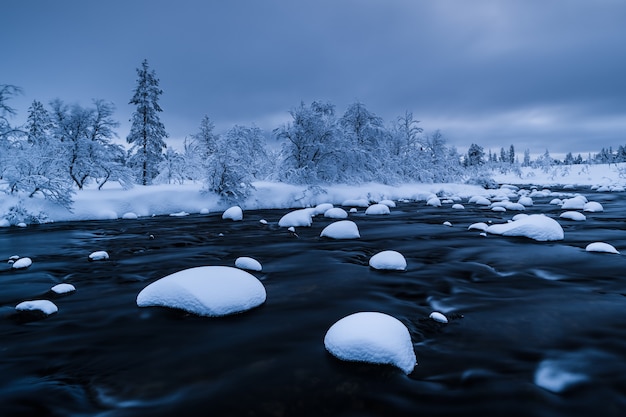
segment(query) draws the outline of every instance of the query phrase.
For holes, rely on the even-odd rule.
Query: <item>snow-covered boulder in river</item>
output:
[[[127,212],[122,215],[122,219],[127,220],[133,220],[138,219],[138,215],[136,213],[132,212]]]
[[[550,241],[561,240],[565,237],[563,230],[559,223],[555,220],[542,214],[533,214],[508,223],[492,225],[487,228],[487,232],[505,236],[521,236],[530,238],[539,241]]]
[[[385,215],[390,214],[390,210],[388,205],[382,204],[373,204],[366,209],[365,214],[368,215]]]
[[[321,203],[317,205],[316,205],[314,209],[313,210],[313,215],[322,215],[326,213],[326,212],[334,207],[333,204],[329,203]]]
[[[30,267],[32,264],[32,260],[27,257],[23,257],[25,258],[20,258],[13,263],[12,266],[13,269],[24,269]]]
[[[587,203],[587,199],[583,196],[578,195],[574,197],[563,200],[563,204],[561,206],[562,209],[567,210],[583,210],[586,203]]]
[[[330,224],[323,229],[320,235],[322,237],[327,237],[335,239],[353,239],[360,238],[360,234],[357,225],[353,221],[347,220],[342,220]]]
[[[64,294],[72,292],[76,290],[74,286],[71,284],[66,283],[62,283],[56,285],[51,288],[51,291],[57,294]]]
[[[603,208],[602,204],[599,203],[594,201],[589,201],[591,202],[587,202],[582,209],[586,212],[603,212]]]
[[[371,257],[369,263],[370,267],[379,270],[406,270],[407,264],[405,257],[399,252],[390,250],[386,250],[378,253]]]
[[[147,286],[138,294],[136,302],[139,307],[159,306],[179,309],[202,316],[223,316],[243,312],[263,304],[266,299],[266,292],[262,283],[255,277],[249,273],[240,269],[223,266],[205,266],[187,269],[177,272],[160,279]]]
[[[240,257],[235,260],[235,266],[240,269],[254,271],[262,271],[262,266],[260,262],[253,258],[249,257]]]
[[[587,217],[583,214],[577,211],[567,211],[562,213],[559,217],[565,219],[576,221],[585,221]]]
[[[328,210],[324,212],[324,216],[325,218],[338,219],[344,219],[348,218],[348,214],[344,209],[337,207]]]
[[[233,206],[228,209],[223,213],[222,218],[223,220],[229,219],[233,221],[242,221],[243,219],[243,210],[238,206]]]
[[[18,311],[39,311],[46,315],[50,315],[58,312],[58,307],[52,302],[48,300],[34,300],[30,301],[25,301],[18,304],[15,308]]]
[[[324,340],[325,348],[334,356],[341,360],[379,364],[386,364],[396,366],[407,374],[412,372],[417,363],[409,331],[405,325],[397,319],[389,315],[377,312],[359,312],[345,317],[333,324],[326,333]]]
[[[595,242],[586,246],[586,251],[591,252],[597,252],[606,253],[619,254],[619,252],[616,248],[609,244],[602,242]]]
[[[312,223],[312,215],[313,211],[310,209],[299,209],[290,212],[282,216],[278,223],[279,227],[310,227]]]
[[[91,253],[88,257],[89,261],[93,261],[108,260],[109,258],[109,254],[105,251],[96,251]]]

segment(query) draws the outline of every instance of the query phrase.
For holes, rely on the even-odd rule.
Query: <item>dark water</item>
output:
[[[602,240],[626,251],[625,194],[601,194],[583,190],[589,199],[604,204],[603,213],[588,213],[586,222],[559,220],[565,231],[565,240],[546,244],[525,238],[485,237],[466,229],[471,222],[509,220],[515,212],[494,213],[469,203],[464,210],[426,207],[424,203],[400,203],[389,216],[350,215],[362,232],[359,240],[336,241],[319,238],[321,229],[332,221],[318,217],[311,228],[299,228],[297,238],[275,224],[287,210],[247,211],[243,222],[222,221],[219,214],[41,225],[20,229],[0,229],[0,260],[16,254],[34,259],[31,268],[16,272],[0,266],[0,416],[417,416],[483,415],[488,416],[624,416],[626,411],[626,261],[622,255],[587,253],[586,244]],[[203,318],[163,308],[137,308],[134,298],[148,283],[178,270],[203,265],[233,265],[238,256],[251,256],[263,263],[263,273],[254,273],[267,287],[267,303],[251,312],[223,318]],[[395,316],[409,328],[419,364],[409,376],[390,366],[340,362],[326,352],[322,341],[328,328],[338,319],[357,311],[379,311]],[[370,256],[385,249],[402,252],[409,264],[406,272],[378,272],[367,267]],[[58,313],[39,321],[16,314],[14,308],[20,301],[48,297],[60,308]],[[558,376],[566,372],[586,378],[556,393],[535,384],[537,370],[546,366]],[[561,209],[547,204],[551,198],[535,198],[535,205],[525,213],[545,213],[557,219]],[[70,295],[52,295],[48,289],[61,281],[73,284],[78,290]],[[97,250],[107,250],[112,258],[105,262],[87,262],[88,254]],[[443,311],[451,320],[446,326],[427,319],[433,310]],[[447,219],[454,227],[442,226]]]

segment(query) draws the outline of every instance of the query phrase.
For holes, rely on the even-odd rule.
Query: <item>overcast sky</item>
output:
[[[23,94],[7,103],[19,111],[15,123],[25,120],[27,109],[34,99],[47,103],[54,98],[87,106],[96,98],[114,102],[122,140],[127,135],[133,107],[128,104],[137,78],[136,69],[145,58],[160,80],[162,119],[173,143],[196,132],[205,113],[214,121],[219,132],[238,124],[255,124],[268,132],[289,120],[289,109],[314,100],[331,101],[340,115],[356,100],[389,123],[409,109],[427,132],[440,129],[450,144],[464,151],[472,142],[496,151],[513,143],[520,155],[526,147],[534,153],[597,152],[601,147],[626,145],[626,1],[622,0],[240,0],[144,0],[39,0],[2,0],[0,30],[0,83],[21,86]]]

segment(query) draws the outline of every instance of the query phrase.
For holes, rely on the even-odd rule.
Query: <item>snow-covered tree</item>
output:
[[[168,135],[163,124],[160,120],[159,114],[162,110],[159,104],[159,97],[163,92],[159,87],[159,81],[154,70],[149,70],[148,61],[144,60],[140,68],[137,68],[138,79],[134,93],[129,103],[135,105],[136,109],[131,118],[131,129],[126,141],[132,145],[128,162],[135,172],[138,182],[143,185],[151,184],[153,180],[158,174],[158,167],[163,157],[163,151],[166,147],[165,139]]]
[[[423,174],[427,163],[427,153],[424,146],[424,140],[421,136],[423,129],[418,126],[419,121],[415,120],[411,112],[406,111],[404,115],[397,118],[393,128],[391,139],[390,156],[392,165],[395,166],[397,175],[402,179],[419,180]]]
[[[184,156],[182,155],[172,148],[167,148],[164,157],[159,166],[159,174],[154,180],[155,183],[163,183],[170,184],[174,183],[183,184],[187,177],[186,172],[186,164]]]
[[[508,161],[510,164],[514,164],[515,162],[515,151],[514,146],[512,143],[509,148]]]
[[[525,167],[529,167],[531,163],[530,152],[530,150],[529,149],[525,149],[524,152],[524,154],[522,166]]]
[[[472,143],[469,148],[466,157],[466,166],[479,166],[484,164],[485,153],[482,147],[476,144]]]

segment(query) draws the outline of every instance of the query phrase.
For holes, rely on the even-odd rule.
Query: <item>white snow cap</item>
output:
[[[18,304],[15,309],[19,311],[40,311],[46,315],[50,315],[58,311],[58,307],[52,302],[48,300],[34,300],[30,301],[25,301]]]
[[[469,226],[468,225],[468,230],[475,230],[486,231],[488,228],[490,226],[483,222],[477,222],[479,223],[474,223]]]
[[[90,261],[107,260],[109,259],[109,254],[105,251],[95,251],[90,254],[88,258],[89,258]]]
[[[443,314],[439,312],[432,312],[429,316],[431,319],[440,323],[448,323],[448,321],[447,317]]]
[[[281,217],[278,223],[279,227],[310,227],[312,223],[312,215],[313,211],[309,209],[299,209],[290,212]]]
[[[138,215],[136,213],[132,212],[127,212],[123,214],[122,219],[129,220],[131,220],[138,219]]]
[[[324,216],[325,218],[338,219],[346,219],[348,216],[348,214],[344,209],[337,207],[335,208],[331,208],[329,209],[324,212]]]
[[[522,196],[518,199],[518,203],[526,207],[534,206],[533,205],[533,201],[531,197],[523,196]]]
[[[328,210],[333,208],[334,207],[333,204],[329,203],[323,203],[316,205],[313,212],[313,215],[325,214]]]
[[[452,209],[459,210],[463,210],[465,208],[462,204],[456,203],[451,206]]]
[[[386,205],[391,208],[395,208],[396,207],[396,203],[394,201],[387,199],[385,199],[381,201],[380,200],[379,204],[383,204]]]
[[[211,211],[207,208],[203,208],[201,209],[200,209],[199,213],[204,215],[205,214],[209,214],[210,212]]]
[[[586,251],[591,252],[596,252],[609,253],[618,254],[620,253],[616,248],[611,245],[607,243],[601,242],[595,242],[586,246]]]
[[[357,225],[353,221],[347,220],[340,220],[329,225],[325,227],[322,231],[320,235],[322,237],[327,237],[335,239],[351,239],[360,238],[360,234]]]
[[[575,221],[585,221],[587,217],[583,214],[577,211],[567,211],[562,213],[559,217],[565,219],[567,219]]]
[[[587,203],[586,203],[582,209],[586,212],[603,212],[603,207],[600,203],[592,201]]]
[[[548,241],[561,240],[565,237],[563,230],[559,223],[553,219],[542,214],[534,214],[508,223],[492,225],[488,227],[487,232],[505,236],[524,236],[539,241]]]
[[[262,264],[255,259],[250,257],[240,257],[235,260],[235,266],[238,268],[246,270],[257,271],[262,271]]]
[[[373,204],[366,209],[365,214],[368,215],[383,215],[390,214],[390,210],[388,205],[382,204]]]
[[[325,348],[334,356],[341,360],[371,363],[376,364],[387,364],[396,366],[407,374],[412,372],[417,363],[409,331],[404,324],[397,319],[387,314],[376,312],[359,312],[345,317],[333,324],[327,332],[324,339]]]
[[[10,227],[10,222],[6,219],[2,218],[1,220],[0,218],[0,227],[1,227],[5,228]]]
[[[370,267],[380,270],[406,270],[407,266],[406,260],[402,254],[396,251],[388,250],[377,253],[371,257],[369,263]]]
[[[184,211],[179,211],[181,212],[172,213],[168,216],[173,217],[182,217],[189,216],[189,213],[188,213]]]
[[[469,203],[473,203],[479,205],[484,205],[489,206],[491,203],[492,202],[488,199],[486,197],[477,195],[472,197],[468,200]]]
[[[62,283],[56,285],[51,288],[51,292],[52,291],[57,294],[62,294],[71,292],[75,291],[75,287],[71,284],[66,283]]]
[[[427,205],[435,207],[439,207],[442,205],[441,201],[437,196],[433,196],[428,199],[426,203]]]
[[[350,207],[360,207],[364,208],[369,206],[369,201],[365,199],[347,199],[349,200],[344,200],[341,205],[343,206]]]
[[[29,267],[32,265],[32,261],[29,257],[25,257],[17,260],[12,264],[12,268],[15,269],[24,269]]]
[[[452,226],[452,223],[448,221],[444,221],[443,224],[444,225],[450,227]]]
[[[138,307],[155,306],[160,306],[181,309],[202,316],[222,316],[242,312],[258,306],[266,301],[266,292],[262,283],[251,274],[240,269],[223,266],[204,266],[183,270],[167,276],[156,281],[144,288],[137,296],[137,303]]]
[[[562,209],[569,210],[582,210],[587,202],[587,199],[583,196],[579,196],[581,195],[575,197],[563,200],[563,204],[561,206]]]
[[[229,219],[233,221],[242,221],[243,219],[243,210],[238,206],[233,206],[228,209],[223,213],[222,218],[223,220]]]

